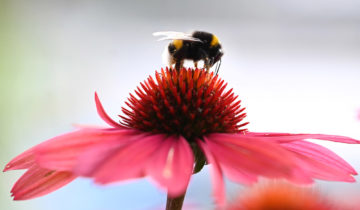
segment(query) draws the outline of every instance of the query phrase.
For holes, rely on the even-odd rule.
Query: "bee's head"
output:
[[[181,49],[183,45],[183,41],[181,40],[173,40],[170,44],[169,43],[168,50],[170,54],[174,54],[177,51]]]
[[[221,45],[217,40],[216,36],[212,36],[216,38],[216,40],[215,45],[210,47],[209,53],[210,61],[210,66],[214,66],[212,65],[216,64],[215,74],[217,74],[221,65],[221,59],[224,54],[223,50],[222,49]]]
[[[225,54],[224,53],[220,45],[219,46],[219,47],[215,52],[213,56],[214,57],[213,64],[217,63],[220,59],[221,61],[221,57]]]
[[[223,52],[222,48],[220,44],[219,44],[215,46],[211,48],[210,47],[209,54],[209,58],[211,59],[210,62],[210,66],[212,66],[219,61],[220,61],[224,53]]]
[[[221,65],[221,59],[223,55],[224,54],[222,50],[221,45],[219,45],[219,47],[215,53],[215,54],[212,60],[211,66],[214,66],[212,65],[217,64],[216,66],[215,73],[216,74],[217,74]]]
[[[211,66],[218,62],[224,54],[222,50],[222,47],[216,35],[211,34],[211,40],[209,50],[209,56],[211,59]]]

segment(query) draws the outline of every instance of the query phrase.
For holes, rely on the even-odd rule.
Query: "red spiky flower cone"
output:
[[[18,200],[34,198],[51,192],[68,183],[78,176],[92,178],[97,184],[103,184],[136,178],[149,177],[159,186],[167,191],[170,198],[183,197],[192,174],[199,171],[205,163],[210,164],[212,169],[215,198],[219,207],[225,203],[223,176],[243,184],[255,183],[259,177],[280,178],[299,183],[312,183],[314,178],[328,180],[353,182],[356,172],[348,163],[331,151],[319,145],[304,140],[307,139],[321,139],[345,143],[358,144],[356,139],[340,136],[313,134],[261,133],[247,132],[243,120],[246,115],[232,89],[226,91],[226,83],[217,76],[204,70],[196,69],[183,69],[179,72],[166,69],[150,77],[135,90],[136,96],[130,95],[127,108],[123,108],[122,122],[117,123],[106,114],[96,94],[95,98],[98,114],[111,127],[105,128],[87,127],[56,137],[34,147],[18,156],[7,164],[5,171],[15,169],[27,169],[26,173],[16,183],[12,191],[14,198]]]
[[[231,89],[225,92],[227,84],[212,73],[206,73],[205,71],[197,69],[194,71],[182,69],[181,71],[172,71],[166,70],[155,74],[155,80],[150,76],[145,82],[140,84],[142,88],[137,88],[135,92],[138,98],[131,94],[128,102],[126,102],[130,109],[123,108],[124,115],[122,124],[128,128],[133,128],[144,131],[155,133],[165,133],[171,135],[177,134],[183,136],[190,142],[196,139],[211,133],[239,133],[247,129],[240,129],[248,123],[239,123],[247,116],[243,112],[246,108],[241,108],[240,102],[234,94]]]

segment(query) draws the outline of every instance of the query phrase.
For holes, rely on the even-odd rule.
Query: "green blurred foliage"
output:
[[[26,60],[31,60],[31,58],[27,57],[26,46],[22,33],[18,31],[16,15],[11,10],[10,2],[2,0],[0,3],[0,99],[0,145],[1,149],[0,156],[0,168],[3,168],[8,161],[12,158],[14,149],[20,145],[14,141],[20,133],[23,135],[27,131],[23,129],[21,125],[25,121],[23,117],[31,108],[31,103],[29,103],[27,109],[24,109],[24,103],[21,102],[24,94],[29,94],[29,98],[31,95],[32,87],[27,86],[27,74],[31,74],[30,69],[28,69]],[[13,202],[10,196],[10,188],[18,177],[17,172],[12,172],[12,174],[3,174],[0,177],[0,209],[28,209],[29,206],[18,202]]]

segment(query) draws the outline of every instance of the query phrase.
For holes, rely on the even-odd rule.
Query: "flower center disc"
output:
[[[137,97],[131,94],[126,104],[129,108],[122,108],[124,115],[120,116],[123,120],[122,124],[127,127],[144,131],[156,133],[160,133],[175,134],[184,136],[188,141],[192,141],[196,138],[211,133],[228,133],[241,132],[247,129],[239,129],[248,123],[239,124],[247,115],[243,112],[245,108],[241,108],[240,102],[234,94],[231,89],[225,92],[227,84],[212,73],[199,69],[183,69],[179,71],[173,70],[166,68],[166,70],[161,69],[161,73],[155,72],[155,81],[150,75],[135,91]]]

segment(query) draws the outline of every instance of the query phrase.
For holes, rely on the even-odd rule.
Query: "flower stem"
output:
[[[195,165],[193,170],[193,174],[200,172],[206,163],[206,159],[200,148],[195,144],[192,144],[191,146],[194,153],[195,161]],[[184,194],[174,198],[169,196],[169,194],[167,197],[166,210],[181,210],[182,208],[186,192],[185,190]]]
[[[184,197],[185,199],[185,195],[186,191],[184,194],[174,198],[167,196],[166,210],[181,210],[183,205]]]

